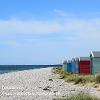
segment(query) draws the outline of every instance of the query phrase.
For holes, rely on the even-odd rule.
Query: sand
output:
[[[73,83],[68,83],[63,81],[65,80],[56,79],[54,74],[51,72],[52,68],[43,68],[39,69],[35,69],[22,71],[8,73],[2,74],[0,76],[0,100],[51,100],[56,97],[62,97],[69,96],[73,94],[75,94],[81,92],[85,92],[90,94],[94,96],[94,95],[100,97],[100,91],[97,90],[97,88],[95,88],[87,86],[81,86],[73,85]]]

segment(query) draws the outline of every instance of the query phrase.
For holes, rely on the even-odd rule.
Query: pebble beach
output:
[[[8,73],[2,74],[0,74],[0,100],[52,100],[54,98],[59,97],[63,97],[70,96],[70,95],[82,92],[88,93],[94,96],[99,97],[100,97],[100,91],[96,90],[98,89],[93,87],[87,86],[81,86],[75,85],[72,83],[68,83],[63,80],[55,78],[55,76],[52,72],[52,68],[42,68],[40,69],[36,69],[20,71]]]

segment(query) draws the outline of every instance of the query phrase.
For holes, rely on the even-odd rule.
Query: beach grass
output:
[[[95,75],[82,75],[71,73],[65,72],[63,68],[61,67],[55,67],[57,68],[53,68],[52,71],[53,73],[58,74],[59,74],[59,79],[63,79],[67,82],[75,82],[75,84],[82,83],[88,83],[95,82],[95,81],[99,82],[100,77],[99,79],[100,75],[98,75],[98,77],[93,76]]]
[[[82,93],[78,93],[80,94],[76,94],[69,97],[66,97],[62,98],[64,97],[59,98],[55,98],[52,100],[100,100],[100,99],[92,96],[88,94]]]
[[[100,73],[95,76],[95,81],[96,83],[100,83]]]

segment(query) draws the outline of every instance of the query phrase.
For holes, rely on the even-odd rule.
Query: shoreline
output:
[[[52,67],[48,68],[44,68],[28,70],[14,72],[2,74],[0,74],[0,100],[51,100],[55,97],[57,96],[60,97],[71,96],[69,95],[75,94],[81,92],[83,92],[88,93],[94,96],[100,97],[100,91],[96,91],[98,90],[95,88],[84,86],[73,85],[73,83],[68,83],[63,81],[65,80],[57,79],[56,79],[54,74],[52,72]]]

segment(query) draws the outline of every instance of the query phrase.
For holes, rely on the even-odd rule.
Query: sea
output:
[[[2,74],[16,71],[20,71],[34,69],[38,69],[42,68],[55,67],[62,67],[62,65],[60,64],[56,64],[54,65],[0,65],[0,74]]]

